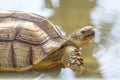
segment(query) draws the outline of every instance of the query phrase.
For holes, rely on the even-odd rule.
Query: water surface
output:
[[[0,9],[3,10],[17,10],[36,13],[44,16],[54,23],[55,24],[61,26],[61,27],[66,33],[66,35],[69,35],[74,31],[78,29],[87,25],[90,25],[94,27],[96,32],[96,35],[92,43],[86,46],[81,50],[82,54],[83,59],[84,57],[85,68],[89,71],[79,75],[75,75],[72,71],[71,73],[68,69],[62,69],[60,73],[57,73],[51,74],[52,70],[48,73],[33,72],[17,73],[0,73],[0,78],[3,79],[15,79],[20,80],[24,79],[39,80],[48,77],[49,79],[53,79],[52,76],[54,75],[58,77],[58,78],[62,80],[67,76],[63,76],[65,75],[70,76],[72,80],[77,79],[84,79],[82,80],[89,79],[103,79],[107,80],[112,79],[119,79],[120,77],[120,68],[119,70],[120,64],[120,58],[119,60],[120,54],[120,33],[120,7],[119,5],[120,1],[116,0],[11,0],[13,1],[3,0],[5,1],[0,0]],[[59,69],[54,69],[57,71]],[[70,73],[69,75],[67,74]]]

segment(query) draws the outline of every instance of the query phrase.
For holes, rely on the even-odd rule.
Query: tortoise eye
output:
[[[85,33],[85,31],[81,31],[81,33]]]
[[[74,49],[74,52],[78,52],[78,50],[76,49]]]

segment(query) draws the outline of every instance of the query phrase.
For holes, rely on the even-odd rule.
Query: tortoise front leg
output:
[[[63,50],[63,55],[62,60],[61,60],[65,67],[71,68],[74,72],[79,73],[83,72],[84,69],[83,64],[83,59],[81,58],[79,50],[75,47],[73,46],[66,46]]]

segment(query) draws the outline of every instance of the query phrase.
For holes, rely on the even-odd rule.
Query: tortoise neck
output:
[[[68,37],[67,42],[66,40],[65,46],[76,46],[74,47],[78,48],[82,47],[82,43],[84,43],[84,42],[79,40],[75,40],[71,37]]]
[[[69,39],[65,42],[64,46],[75,46],[75,43],[70,39],[72,38],[67,38]]]

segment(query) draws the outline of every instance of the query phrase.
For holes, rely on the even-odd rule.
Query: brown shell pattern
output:
[[[23,68],[28,69],[29,67],[34,65],[43,59],[47,54],[51,53],[59,48],[63,43],[64,45],[65,40],[60,31],[49,21],[45,18],[41,16],[35,14],[29,13],[20,12],[14,11],[0,11],[0,71],[8,70],[9,71],[10,69],[14,71],[16,69],[21,69]]]

